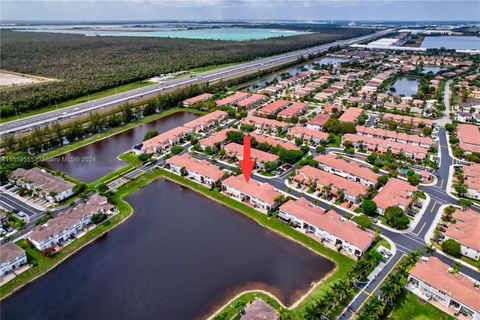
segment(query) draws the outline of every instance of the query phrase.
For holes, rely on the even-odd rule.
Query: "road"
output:
[[[87,114],[93,111],[107,110],[128,102],[132,103],[142,99],[146,99],[168,91],[195,84],[208,82],[211,83],[223,79],[230,79],[248,74],[270,69],[274,67],[296,61],[299,58],[322,53],[334,47],[343,46],[391,33],[393,29],[386,29],[372,34],[349,39],[341,40],[315,47],[295,51],[279,55],[273,56],[201,73],[194,76],[168,80],[158,84],[129,91],[87,102],[25,118],[12,121],[0,125],[0,135],[30,130],[34,127],[43,125],[57,121],[76,117]]]
[[[3,191],[0,191],[0,206],[11,211],[14,209],[23,212],[28,215],[30,221],[37,217],[43,214],[44,211],[37,209],[25,202],[20,200],[9,194]]]

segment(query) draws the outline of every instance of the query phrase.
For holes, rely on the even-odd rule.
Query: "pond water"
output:
[[[179,112],[144,124],[88,145],[54,158],[45,164],[52,169],[57,170],[88,183],[96,180],[104,176],[110,172],[117,170],[126,165],[126,163],[117,159],[117,156],[129,150],[136,144],[142,141],[146,133],[151,130],[156,130],[161,133],[169,130],[181,125],[198,117],[197,114],[186,112]]]
[[[423,66],[423,73],[428,73],[430,72],[437,73],[442,70],[444,69],[438,66]]]
[[[422,48],[439,48],[443,47],[449,49],[475,49],[480,50],[480,37],[470,36],[426,36],[423,41],[421,45]]]
[[[58,319],[203,319],[243,290],[264,289],[275,295],[286,305],[290,305],[311,288],[312,282],[317,282],[333,270],[334,264],[329,260],[261,226],[243,215],[188,189],[161,178],[125,198],[134,208],[134,215],[105,236],[84,248],[44,276],[36,280],[2,302],[1,320]]]
[[[418,80],[414,79],[406,78],[400,78],[391,86],[396,89],[395,90],[395,94],[407,96],[411,96],[417,93],[419,83]]]

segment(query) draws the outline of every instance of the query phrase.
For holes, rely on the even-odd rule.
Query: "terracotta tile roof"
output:
[[[412,199],[411,195],[416,189],[416,187],[412,186],[407,182],[396,178],[391,178],[384,187],[382,187],[377,195],[372,200],[378,205],[376,206],[384,210],[391,206],[403,205],[401,206],[407,207],[411,203]]]
[[[0,264],[2,264],[10,261],[21,255],[26,251],[12,242],[7,242],[7,243],[1,246],[0,249]]]
[[[275,204],[275,200],[277,196],[282,194],[274,188],[268,183],[261,183],[251,178],[247,184],[242,174],[237,176],[232,176],[223,181],[222,185],[228,186],[234,189],[243,193],[254,197],[272,206]]]
[[[331,186],[337,189],[343,189],[346,194],[356,197],[362,194],[366,194],[368,192],[368,188],[360,184],[344,178],[307,165],[300,169],[297,174],[294,178],[295,181],[301,182],[305,180],[311,180],[316,181],[318,185],[325,186]]]
[[[185,104],[194,104],[194,103],[208,99],[213,96],[212,94],[208,93],[204,93],[197,96],[187,99],[182,102]]]
[[[310,119],[307,123],[315,126],[324,126],[326,123],[330,118],[330,116],[329,115],[321,114],[317,114],[314,118]]]
[[[328,154],[324,155],[320,155],[315,158],[315,160],[322,164],[324,164],[328,166],[342,171],[364,179],[373,183],[376,183],[378,178],[380,175],[375,173],[368,167],[359,163],[359,162],[352,160],[347,160],[332,154]]]
[[[308,108],[308,105],[305,103],[300,102],[296,102],[291,105],[287,107],[283,110],[278,113],[279,116],[286,117],[288,118],[296,115],[300,113]]]
[[[259,113],[268,114],[272,114],[277,112],[283,108],[290,103],[288,100],[284,100],[280,99],[268,104],[260,109],[259,108]]]
[[[468,151],[477,152],[480,150],[480,134],[479,127],[474,125],[466,124],[459,124],[457,128],[458,137],[460,140],[462,148]]]
[[[464,183],[470,189],[477,190],[475,191],[480,192],[480,164],[472,163],[471,162],[468,166],[464,164],[463,169],[465,178]]]
[[[172,139],[178,139],[182,137],[191,131],[189,128],[181,127],[177,127],[175,128],[160,134],[150,139],[143,142],[141,150],[147,153],[152,153],[154,148],[165,147],[169,144]]]
[[[265,99],[267,97],[261,94],[252,94],[252,95],[238,102],[237,104],[242,107],[247,107],[256,103],[258,103]]]
[[[234,94],[222,99],[217,100],[216,102],[217,106],[226,105],[237,103],[237,102],[250,96],[250,94],[248,93],[242,92],[238,92]]]
[[[269,162],[273,162],[278,160],[278,156],[273,154],[268,153],[263,151],[251,148],[251,158],[259,162],[264,163]],[[231,157],[235,156],[239,160],[243,159],[243,146],[239,144],[233,142],[228,144],[224,147],[227,155]]]
[[[308,138],[308,139],[312,138],[320,140],[327,140],[329,135],[327,133],[318,131],[319,130],[310,129],[305,127],[297,126],[293,126],[295,127],[291,127],[288,131],[288,134],[292,136],[300,136],[304,138]]]
[[[227,117],[227,113],[225,111],[217,110],[213,112],[212,112],[201,117],[195,119],[184,124],[183,126],[187,128],[195,130],[199,127],[209,125],[213,123],[214,122]]]
[[[167,163],[172,164],[179,167],[185,167],[187,170],[192,171],[215,181],[217,181],[223,177],[224,171],[212,164],[205,160],[197,159],[191,156],[186,153],[180,155],[176,155],[166,160]]]
[[[29,182],[34,188],[39,188],[43,189],[47,193],[53,192],[58,194],[73,188],[75,184],[69,181],[64,180],[61,176],[55,176],[48,172],[37,167],[32,167],[34,168],[28,169],[18,168],[12,172],[12,175],[16,177]]]
[[[433,120],[429,119],[417,118],[412,117],[403,115],[389,114],[391,113],[387,113],[383,114],[383,119],[388,120],[392,120],[398,122],[406,122],[410,123],[412,122],[417,124],[422,123],[426,125],[430,125],[431,126],[433,124]]]
[[[198,140],[201,145],[213,147],[216,143],[225,141],[227,138],[227,133],[231,131],[238,132],[239,130],[232,128],[225,128],[220,131],[213,133],[209,136],[205,138]]]
[[[425,157],[428,153],[428,149],[417,145],[413,145],[399,142],[386,140],[379,138],[375,138],[363,135],[351,134],[345,134],[342,138],[343,141],[350,141],[354,143],[365,143],[368,147],[373,149],[378,146],[379,147],[386,149],[390,148],[393,153],[397,154],[401,151],[405,152],[409,154],[415,154],[415,157],[420,159]]]
[[[354,245],[362,251],[366,250],[372,243],[374,236],[372,233],[362,230],[353,222],[345,219],[333,210],[326,212],[319,207],[315,206],[304,198],[300,198],[297,200],[291,200],[287,202],[280,207],[281,210],[297,217],[302,220],[335,236]]]
[[[410,271],[411,275],[420,280],[437,289],[446,293],[451,297],[457,300],[473,309],[477,312],[480,312],[480,289],[474,287],[474,282],[467,277],[461,274],[453,274],[448,272],[449,266],[436,257],[430,257],[427,261],[419,260],[416,264]]]
[[[294,144],[294,143],[280,139],[278,139],[273,137],[255,133],[256,132],[253,132],[249,134],[253,139],[254,137],[256,141],[260,143],[264,143],[268,144],[272,146],[279,146],[287,150],[299,150],[301,149]]]
[[[258,124],[256,123],[267,125],[273,127],[286,127],[290,125],[288,123],[270,119],[254,116],[248,116],[242,120],[243,125],[244,124]]]
[[[475,250],[480,251],[480,214],[470,209],[466,210],[467,211],[457,210],[454,212],[453,217],[456,221],[456,223],[450,223],[447,227],[445,234],[447,236],[454,239],[461,244],[467,247],[471,248]]]
[[[339,118],[340,121],[345,122],[356,122],[357,120],[363,112],[364,111],[362,108],[350,107],[352,108],[347,109]]]

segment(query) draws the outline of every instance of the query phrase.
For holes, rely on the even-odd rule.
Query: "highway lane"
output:
[[[318,54],[326,51],[331,48],[339,46],[345,46],[357,42],[384,35],[392,31],[392,29],[386,29],[375,33],[359,37],[337,41],[319,46],[255,60],[236,65],[200,73],[194,76],[168,80],[158,84],[132,90],[107,97],[83,103],[18,120],[11,121],[0,125],[0,135],[28,130],[34,127],[61,120],[68,119],[87,114],[93,111],[106,110],[128,102],[132,103],[141,99],[146,99],[167,91],[198,83],[209,82],[214,82],[219,80],[237,77],[251,73],[269,69],[273,67],[295,61],[300,57],[306,57],[312,54]]]

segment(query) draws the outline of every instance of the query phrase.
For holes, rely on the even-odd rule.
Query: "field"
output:
[[[43,82],[49,81],[53,81],[56,79],[51,79],[39,77],[32,75],[23,74],[12,72],[0,70],[0,88],[4,89],[6,88],[23,86],[32,85]]]
[[[15,108],[22,113],[49,106],[86,95],[146,79],[160,74],[239,62],[330,42],[343,38],[348,38],[371,32],[372,30],[325,27],[318,32],[304,35],[241,42],[185,39],[114,37],[87,37],[79,35],[1,31],[2,43],[2,55],[1,68],[10,71],[57,79],[62,81],[53,82],[22,88],[0,91],[0,101],[2,118],[15,115]]]

